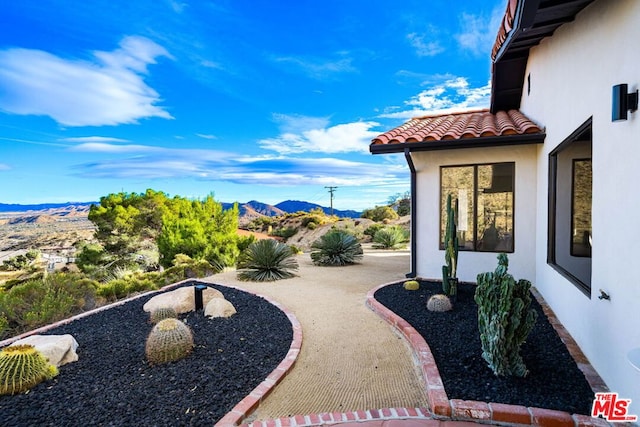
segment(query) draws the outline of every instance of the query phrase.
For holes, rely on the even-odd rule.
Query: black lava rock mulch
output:
[[[432,294],[442,293],[442,284],[435,282],[421,282],[420,290],[416,291],[405,291],[401,284],[393,284],[380,289],[375,293],[375,299],[410,323],[423,337],[429,346],[434,357],[449,399],[459,399],[510,404],[558,410],[572,413],[589,415],[594,396],[589,384],[546,317],[537,301],[533,297],[532,306],[539,313],[537,322],[521,350],[524,361],[530,372],[526,378],[514,378],[496,377],[483,359],[477,323],[477,306],[474,300],[475,284],[459,284],[458,299],[452,311],[441,313],[431,312],[426,309],[426,302]]]
[[[145,359],[145,340],[152,327],[142,307],[150,297],[141,298],[81,319],[47,332],[47,334],[72,334],[79,343],[79,360],[61,367],[58,376],[31,389],[28,393],[12,396],[0,396],[0,424],[8,426],[212,426],[243,399],[275,369],[287,354],[293,335],[291,324],[283,312],[262,298],[234,289],[212,285],[221,291],[239,312],[230,318],[207,319],[202,311],[178,316],[193,330],[195,346],[193,353],[183,360],[151,367]]]

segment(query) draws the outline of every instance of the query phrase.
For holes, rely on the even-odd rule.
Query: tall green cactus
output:
[[[528,371],[520,354],[520,348],[532,329],[537,319],[537,312],[530,308],[531,300],[530,289],[531,285],[529,281],[522,279],[516,282],[512,275],[507,273],[508,265],[508,259],[506,253],[498,254],[498,265],[495,272],[480,273],[477,277],[477,286],[474,298],[478,306],[478,321],[483,357],[496,376],[514,376],[523,377],[527,375]]]
[[[447,197],[446,210],[447,219],[446,224],[444,240],[445,252],[445,259],[446,265],[442,265],[443,281],[443,294],[450,296],[455,297],[457,293],[457,280],[458,242],[456,219],[458,208],[458,200],[452,207],[452,198],[450,193]]]

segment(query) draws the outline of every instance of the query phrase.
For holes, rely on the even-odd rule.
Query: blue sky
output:
[[[414,117],[441,110],[485,107],[489,106],[490,52],[507,0],[413,0],[393,1],[371,0],[277,1],[255,0],[196,1],[160,0],[88,0],[80,3],[63,0],[24,0],[4,3],[0,36],[0,203],[24,203],[92,201],[112,192],[141,192],[149,188],[187,197],[203,197],[211,193],[224,202],[257,200],[274,204],[287,199],[304,200],[329,206],[328,186],[336,186],[334,208],[362,209],[386,203],[389,196],[409,190],[409,173],[403,156],[368,154],[370,139]]]

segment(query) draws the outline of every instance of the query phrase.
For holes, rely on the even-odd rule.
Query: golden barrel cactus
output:
[[[154,326],[147,339],[145,350],[146,356],[148,361],[153,364],[161,364],[181,359],[190,354],[193,348],[193,336],[189,327],[178,319],[172,318],[167,318],[159,322]]]
[[[22,393],[43,381],[52,378],[58,374],[57,368],[49,363],[47,359],[32,345],[17,345],[4,348],[0,353],[0,395],[10,395]]]

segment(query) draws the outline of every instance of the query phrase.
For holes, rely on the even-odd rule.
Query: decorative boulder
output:
[[[205,315],[209,317],[229,317],[233,315],[237,312],[235,308],[232,303],[227,300],[223,298],[216,298],[211,300],[206,304],[205,311]]]
[[[74,362],[78,360],[78,356],[76,352],[78,344],[74,337],[68,333],[64,335],[32,335],[14,342],[11,346],[24,345],[31,345],[47,359],[51,365],[58,367],[68,363]]]
[[[195,310],[195,286],[187,286],[157,295],[151,298],[143,307],[144,311],[148,312],[152,312],[157,309],[162,308],[173,308],[177,314],[189,312]],[[203,306],[206,306],[209,301],[216,298],[224,298],[223,294],[219,291],[208,286],[203,292]]]

